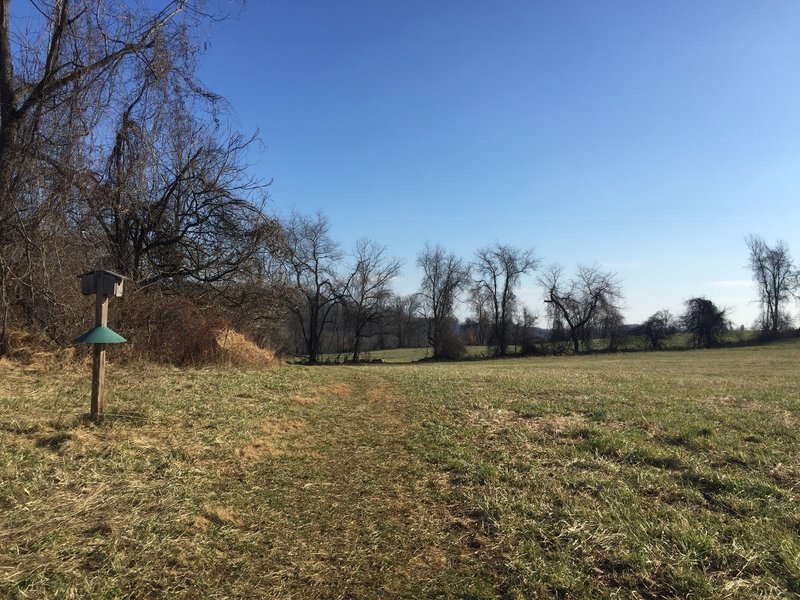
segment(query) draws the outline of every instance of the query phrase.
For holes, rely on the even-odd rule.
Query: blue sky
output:
[[[746,266],[745,235],[756,232],[770,242],[781,238],[800,257],[800,3],[793,1],[582,1],[354,1],[252,0],[227,21],[212,26],[208,51],[199,59],[201,80],[230,101],[234,126],[248,132],[259,128],[265,148],[251,156],[256,174],[270,180],[273,209],[280,213],[325,211],[345,249],[361,236],[377,240],[407,263],[398,290],[415,292],[420,279],[413,260],[427,239],[465,256],[496,240],[534,249],[545,262],[597,264],[616,272],[623,283],[628,321],[636,322],[664,306],[678,312],[684,299],[701,294],[731,309],[734,322],[750,324],[758,313]],[[520,294],[532,308],[541,310],[541,291],[530,278]]]

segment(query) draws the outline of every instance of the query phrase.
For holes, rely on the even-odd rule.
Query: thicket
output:
[[[281,243],[281,227],[266,212],[266,186],[250,176],[244,155],[255,139],[226,127],[223,98],[204,88],[196,78],[196,57],[204,41],[200,32],[210,17],[193,2],[172,2],[156,9],[119,0],[65,0],[38,4],[34,15],[15,13],[7,0],[0,14],[0,355],[19,353],[19,331],[34,332],[54,346],[64,346],[89,326],[92,304],[80,295],[76,274],[103,267],[128,277],[125,298],[114,302],[111,318],[132,342],[122,352],[180,363],[211,360],[217,333],[234,326],[263,341],[281,316],[264,299],[280,286],[271,281],[269,269]]]

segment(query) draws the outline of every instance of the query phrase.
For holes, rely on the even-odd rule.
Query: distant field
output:
[[[115,414],[98,427],[82,422],[89,398],[88,366],[51,373],[0,364],[0,597],[339,598],[793,598],[800,592],[800,346],[796,343],[722,350],[475,361],[458,363],[319,367],[285,366],[273,370],[183,369],[145,366],[109,369],[109,410]]]
[[[363,352],[362,359],[381,359],[389,363],[405,363],[418,361],[431,356],[430,348],[420,347],[422,348],[401,348]],[[663,343],[663,347],[668,350],[681,349],[688,349],[691,345],[691,335],[683,333],[679,333],[668,338]],[[492,348],[486,346],[467,346],[464,358],[490,357],[494,354]],[[734,331],[727,334],[723,340],[727,343],[734,344],[752,339],[757,333],[750,331]],[[620,345],[620,350],[645,350],[644,341],[641,337],[631,336]],[[330,354],[323,356],[323,361],[334,362],[342,362],[350,356],[346,354],[336,355]],[[597,339],[592,342],[593,351],[601,351],[607,348],[608,344],[607,340]],[[508,349],[510,353],[516,352],[517,347],[513,346]],[[544,343],[545,349],[550,343]]]
[[[423,347],[421,348],[400,348],[383,350],[379,350],[363,353],[362,359],[381,359],[385,362],[392,363],[408,363],[417,361],[431,357],[431,349]],[[488,357],[492,354],[491,349],[485,346],[468,346],[464,357],[469,358],[479,357],[483,356]],[[344,354],[340,357],[333,355],[325,356],[332,361],[345,359]]]

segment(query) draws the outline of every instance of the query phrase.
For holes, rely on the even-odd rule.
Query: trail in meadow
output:
[[[275,596],[316,593],[325,597],[429,596],[441,586],[448,561],[463,551],[460,534],[452,528],[446,508],[437,501],[437,483],[427,467],[412,454],[409,436],[415,426],[413,409],[392,384],[369,368],[333,368],[323,376],[329,382],[294,399],[306,427],[302,433],[295,435],[290,451],[276,461],[279,471],[251,473],[250,477],[266,476],[274,485],[270,496],[280,508],[261,523],[271,547],[267,561],[273,572],[263,574]]]

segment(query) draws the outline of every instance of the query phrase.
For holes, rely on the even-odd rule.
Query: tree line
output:
[[[344,262],[342,250],[331,237],[329,223],[322,213],[312,217],[294,215],[287,224],[289,267],[296,295],[289,305],[294,318],[288,328],[300,342],[295,344],[296,352],[305,355],[312,364],[318,362],[323,354],[342,355],[358,363],[364,350],[400,346],[428,346],[433,359],[451,359],[463,356],[466,344],[486,346],[492,356],[570,351],[576,353],[591,351],[600,343],[605,351],[619,350],[625,338],[635,337],[644,341],[644,349],[661,350],[669,337],[685,332],[692,346],[710,348],[721,344],[731,327],[728,310],[701,296],[687,299],[684,312],[678,316],[663,308],[638,325],[626,325],[622,311],[622,286],[616,275],[595,265],[579,265],[572,275],[556,263],[545,268],[532,249],[523,249],[499,242],[477,249],[469,261],[438,245],[426,244],[417,254],[416,265],[422,274],[418,292],[400,297],[391,290],[391,281],[400,274],[401,261],[388,255],[385,247],[364,239],[356,243],[351,263]],[[774,337],[792,328],[787,305],[797,295],[800,278],[783,241],[770,248],[762,239],[751,235],[746,241],[750,254],[750,266],[763,312],[757,324],[763,337]],[[534,276],[542,290],[545,309],[543,327],[536,327],[540,316],[518,300],[522,276]]]
[[[369,349],[392,346],[428,346],[434,359],[462,356],[466,344],[488,346],[494,356],[542,351],[545,346],[576,352],[591,350],[599,337],[613,351],[632,330],[622,319],[622,282],[612,273],[590,264],[569,272],[559,265],[544,266],[535,252],[498,242],[479,249],[467,260],[434,243],[421,248],[415,265],[423,275],[417,293],[399,296],[391,288],[403,265],[376,241],[358,240],[347,260],[324,215],[295,215],[281,221],[269,212],[268,182],[253,178],[246,157],[258,136],[237,131],[227,124],[225,100],[198,80],[195,66],[207,24],[218,17],[193,0],[170,1],[159,7],[122,0],[55,0],[35,3],[33,14],[12,14],[10,0],[0,0],[0,355],[13,353],[15,331],[32,332],[47,344],[66,345],[91,321],[74,276],[89,269],[108,268],[129,278],[125,297],[114,307],[113,319],[150,358],[191,360],[190,343],[202,345],[204,332],[212,327],[235,327],[263,344],[278,345],[315,363],[328,353],[344,354],[356,362]],[[793,326],[788,307],[798,292],[798,271],[783,241],[771,246],[753,235],[746,240],[762,313],[758,324],[765,336],[776,337]],[[635,330],[655,350],[678,329],[690,332],[696,345],[717,345],[728,325],[726,312],[702,297],[687,301],[686,313],[677,317],[662,309]],[[540,315],[519,301],[521,278],[534,277],[543,290],[544,313]]]

